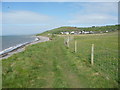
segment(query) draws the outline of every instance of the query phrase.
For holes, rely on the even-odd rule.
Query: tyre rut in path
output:
[[[56,58],[58,58],[57,61],[57,66],[61,67],[60,68],[60,70],[63,76],[63,78],[66,82],[69,88],[82,88],[82,86],[78,76],[72,69],[71,65],[70,67],[70,63],[69,60],[70,62],[72,58],[69,58],[69,55],[65,54],[67,53],[66,49],[62,46],[60,46],[56,48],[56,51],[54,51],[56,56],[60,56]],[[60,52],[55,52],[58,51]],[[62,59],[63,58],[65,59]]]

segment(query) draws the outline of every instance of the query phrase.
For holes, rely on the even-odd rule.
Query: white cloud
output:
[[[90,26],[92,23],[92,25],[111,24],[116,24],[118,22],[117,18],[118,16],[117,3],[77,3],[73,4],[72,2],[72,6],[74,9],[74,7],[78,8],[78,11],[79,12],[71,12],[71,16],[67,16],[71,18],[67,19],[61,18],[58,16],[54,17],[47,15],[46,15],[39,13],[28,11],[16,11],[6,12],[0,13],[1,16],[3,13],[3,24],[6,24],[4,25],[3,26],[3,34],[5,35],[14,34],[18,35],[19,34],[30,34],[43,32],[43,31],[52,29],[53,28],[64,25],[68,26],[69,25],[79,25],[79,26],[83,25],[87,26],[86,25]],[[79,7],[83,8],[79,10],[78,6]]]
[[[49,22],[52,20],[52,16],[51,18],[50,16],[41,14],[28,11],[12,11],[10,12],[3,12],[3,24],[41,24]]]
[[[27,35],[32,34],[36,34],[41,33],[47,30],[51,30],[51,29],[59,27],[59,25],[30,25],[32,24],[28,25],[6,25],[6,24],[2,26],[2,31],[3,29],[2,34],[3,35],[24,35],[29,34]]]
[[[118,2],[120,0],[1,0],[4,2]]]
[[[72,14],[72,19],[68,21],[68,23],[73,24],[85,24],[85,25],[87,24],[92,25],[90,24],[94,25],[109,24],[117,24],[118,20],[118,8],[117,3],[113,3],[107,2],[109,3],[76,3],[72,6],[76,6],[76,8],[80,7],[84,9],[80,9],[77,13]]]
[[[2,34],[2,13],[0,11],[0,37]]]
[[[55,18],[51,16],[42,14],[29,11],[12,11],[10,12],[6,12],[0,13],[0,15],[4,16],[2,18],[2,22],[3,20],[2,25],[3,23],[2,29],[2,35],[12,35],[10,34],[14,35],[29,34],[41,33],[42,32],[49,29],[55,27],[53,26],[55,22]],[[52,24],[51,25],[51,26],[48,25]]]
[[[99,2],[96,2],[92,3],[76,3],[76,7],[84,7],[84,8],[82,12],[85,13],[85,12],[88,13],[117,13],[118,11],[118,3],[116,2],[101,2],[97,3]]]
[[[117,22],[117,17],[115,17],[110,15],[98,14],[94,14],[80,15],[81,14],[77,15],[72,19],[73,20],[67,21],[71,24],[111,24],[112,23],[113,24]]]

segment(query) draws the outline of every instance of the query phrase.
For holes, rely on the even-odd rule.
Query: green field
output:
[[[2,66],[3,70],[2,75],[3,82],[2,83],[3,88],[118,88],[118,81],[119,83],[118,76],[118,32],[110,32],[112,33],[101,34],[93,35],[95,34],[88,35],[70,36],[70,47],[65,46],[64,41],[66,40],[67,36],[54,36],[52,40],[47,42],[40,43],[33,45],[27,47],[25,51],[21,52],[22,53],[15,54],[7,59],[2,60]],[[95,44],[94,55],[94,65],[92,66],[90,62],[91,50],[91,44]],[[77,42],[77,53],[74,52],[74,43],[75,39]]]

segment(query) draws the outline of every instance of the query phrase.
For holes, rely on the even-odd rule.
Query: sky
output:
[[[0,19],[0,20],[2,19],[2,33],[0,34],[5,35],[24,35],[41,33],[47,30],[51,30],[51,29],[63,26],[67,26],[84,27],[97,26],[114,25],[118,23],[118,3],[116,2],[2,2],[2,5],[0,2],[0,6],[2,6],[2,12],[0,9],[0,17],[3,16]],[[1,28],[1,23],[0,26]]]

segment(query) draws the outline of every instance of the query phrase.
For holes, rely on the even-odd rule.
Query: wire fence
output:
[[[74,52],[74,54],[79,56],[80,57],[79,60],[83,60],[87,62],[87,64],[91,65],[91,52],[92,44],[94,44],[94,54],[93,58],[95,59],[93,59],[94,65],[93,64],[92,68],[99,72],[103,74],[104,77],[109,80],[110,79],[114,79],[112,80],[118,81],[118,50],[116,49],[112,49],[108,47],[105,47],[105,45],[102,45],[107,43],[104,43],[101,45],[95,42],[96,43],[86,41],[86,39],[81,40],[79,39],[74,38],[74,36],[65,36],[64,39],[64,44],[69,48],[71,52]],[[75,51],[77,48],[77,52]]]

